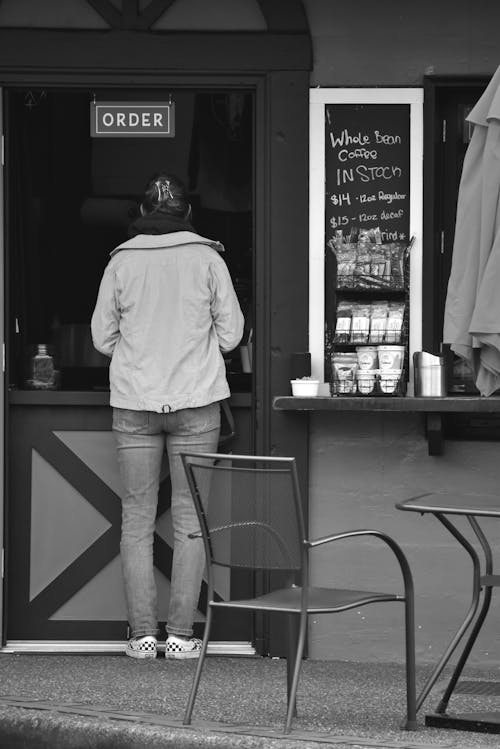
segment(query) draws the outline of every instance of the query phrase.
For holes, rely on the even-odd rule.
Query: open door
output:
[[[48,88],[7,87],[5,94],[6,183],[9,200],[6,210],[7,350],[9,475],[8,480],[8,539],[6,600],[8,604],[5,641],[8,648],[20,651],[121,651],[128,630],[119,555],[121,487],[112,432],[107,361],[97,355],[90,342],[90,320],[101,277],[111,249],[127,238],[127,227],[136,214],[143,185],[165,163],[190,186],[194,225],[201,235],[217,237],[226,248],[225,259],[245,314],[247,341],[253,329],[253,223],[254,95],[251,89],[172,89],[176,107],[176,140],[132,137],[100,138],[90,136],[89,113],[93,97],[102,102],[162,102],[163,90]],[[167,618],[173,543],[170,478],[166,459],[161,479],[154,551],[161,627]],[[225,359],[237,434],[229,450],[252,452],[252,401],[253,375],[236,350]],[[214,632],[218,652],[253,654],[253,619],[242,616],[223,621]],[[48,346],[60,375],[56,389],[34,388],[27,365],[39,340]],[[248,597],[253,581],[242,575],[220,577],[216,595]],[[206,609],[206,587],[204,583],[195,620],[195,633],[201,633]],[[232,188],[227,198],[222,189],[229,180]]]

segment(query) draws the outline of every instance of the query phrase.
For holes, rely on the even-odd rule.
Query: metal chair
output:
[[[337,533],[313,540],[306,539],[304,522],[295,459],[288,457],[267,457],[220,454],[197,454],[183,453],[182,459],[200,523],[201,533],[190,535],[194,539],[203,538],[207,564],[208,591],[206,623],[201,651],[183,721],[184,725],[190,724],[208,645],[214,609],[240,609],[289,615],[287,662],[287,712],[284,732],[289,734],[296,709],[296,696],[309,614],[336,613],[371,603],[402,601],[405,607],[407,717],[403,728],[416,729],[414,610],[413,581],[407,560],[398,544],[386,534],[377,530],[354,530]],[[396,556],[402,573],[404,593],[387,593],[311,586],[309,582],[309,556],[311,551],[330,542],[362,536],[374,536],[386,544]],[[223,567],[280,572],[280,588],[247,600],[214,600],[214,568],[218,565]]]

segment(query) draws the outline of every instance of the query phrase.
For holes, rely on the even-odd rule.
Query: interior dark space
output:
[[[221,241],[226,250],[224,255],[246,319],[243,345],[253,338],[253,169],[254,158],[253,93],[240,90],[112,90],[13,89],[8,92],[6,112],[8,289],[9,349],[8,363],[10,387],[26,388],[30,357],[38,343],[46,343],[61,374],[58,386],[64,389],[107,389],[107,360],[93,349],[90,334],[90,320],[102,275],[112,249],[127,239],[128,226],[138,214],[141,193],[150,176],[161,170],[178,175],[188,187],[192,206],[194,228],[199,234]],[[170,99],[175,103],[175,136],[162,138],[133,137],[103,138],[90,137],[90,106],[92,101],[150,102]],[[231,390],[251,391],[251,374],[238,349],[226,357]]]

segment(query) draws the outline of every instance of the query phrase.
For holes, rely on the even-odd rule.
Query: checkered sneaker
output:
[[[202,642],[200,639],[194,638],[187,640],[170,635],[166,640],[165,651],[165,658],[170,659],[176,659],[199,658]]]
[[[149,659],[156,658],[157,652],[157,641],[155,637],[151,636],[145,636],[130,639],[127,644],[125,652],[127,656],[139,659]]]

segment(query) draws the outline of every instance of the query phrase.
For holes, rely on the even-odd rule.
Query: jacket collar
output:
[[[166,234],[157,235],[147,234],[139,234],[119,245],[109,254],[112,257],[122,250],[141,249],[159,249],[177,247],[185,245],[200,244],[205,245],[219,252],[224,252],[224,246],[218,241],[206,238],[190,231],[179,231]]]

